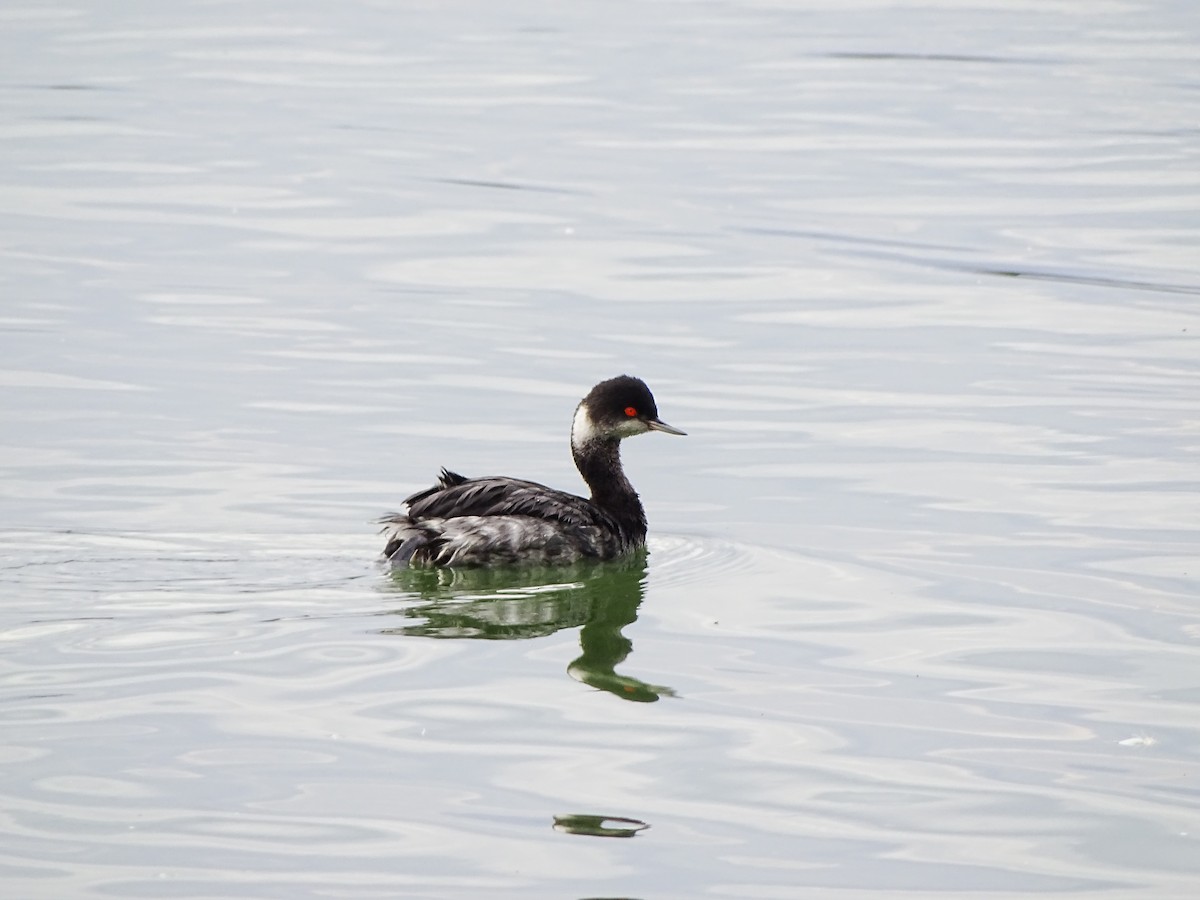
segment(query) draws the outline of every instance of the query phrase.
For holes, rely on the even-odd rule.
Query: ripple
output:
[[[765,552],[749,546],[716,539],[691,536],[655,535],[650,538],[649,547],[652,555],[651,575],[655,585],[669,587],[724,577],[733,577],[752,570],[759,561],[755,557]]]
[[[254,766],[266,765],[295,766],[326,765],[337,761],[337,754],[296,747],[274,746],[266,747],[213,748],[188,751],[176,757],[178,762],[189,767]]]
[[[913,849],[932,858],[958,856],[972,885],[1014,882],[1041,892],[1121,883],[1121,869],[1105,863],[1102,838],[1080,865],[1001,863],[980,854],[967,820],[991,830],[1033,835],[1053,820],[1065,834],[1168,823],[1182,831],[1176,774],[1193,750],[1185,722],[1195,697],[1131,705],[1125,685],[1148,665],[1171,662],[1152,632],[1132,640],[1123,622],[1140,607],[1131,578],[1161,592],[1160,566],[1143,561],[1088,577],[1121,592],[1123,606],[1095,593],[1068,606],[983,602],[978,587],[993,571],[957,547],[922,545],[909,554],[798,553],[685,535],[656,535],[642,567],[600,567],[598,585],[632,602],[609,629],[595,630],[591,612],[547,620],[546,604],[586,589],[595,576],[585,570],[545,583],[441,572],[408,584],[350,562],[352,543],[292,541],[285,554],[274,536],[176,536],[162,542],[111,535],[25,534],[18,539],[47,565],[8,569],[5,578],[21,580],[27,614],[62,613],[64,589],[106,615],[27,635],[12,646],[39,656],[38,668],[0,667],[7,737],[27,781],[0,790],[17,832],[45,845],[85,847],[115,873],[138,858],[134,846],[108,833],[116,822],[142,838],[151,822],[166,860],[219,850],[254,868],[300,858],[333,860],[350,847],[416,860],[442,842],[497,872],[514,851],[551,853],[529,834],[556,809],[620,809],[623,815],[582,814],[591,833],[655,822],[654,834],[685,834],[713,848],[751,842],[767,851],[722,864],[761,877],[799,840],[819,855],[862,853],[897,877],[931,884],[934,868],[910,872],[882,861]],[[508,628],[527,615],[555,626],[513,641],[437,640],[378,624],[411,609],[429,622],[438,609]],[[624,640],[602,666],[642,685],[667,684],[651,704],[618,702],[596,673],[594,656],[614,635]],[[171,593],[153,590],[155,576],[188,575]],[[77,754],[80,739],[106,747],[103,757]],[[207,810],[210,795],[235,814]]]
[[[156,794],[143,784],[120,779],[85,776],[56,776],[37,780],[32,784],[34,788],[49,792],[110,799],[136,799],[152,797]]]
[[[1,881],[12,897],[429,897],[962,896],[1191,897],[1200,878],[1195,788],[1200,692],[1195,566],[1196,97],[1186,3],[1138,4],[943,5],[825,4],[799,19],[792,4],[740,3],[556,7],[553,16],[522,26],[508,7],[356,3],[348,16],[268,2],[0,10],[21,51],[6,55],[8,183],[0,196],[5,291],[0,559]],[[580,385],[629,366],[649,379],[690,439],[636,447],[628,459],[658,523],[646,560],[508,580],[455,574],[407,579],[373,569],[375,507],[439,463],[575,484],[561,439]],[[554,824],[597,830],[654,823],[635,840],[582,840]]]

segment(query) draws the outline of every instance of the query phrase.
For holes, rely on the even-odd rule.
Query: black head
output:
[[[572,429],[572,443],[577,446],[599,439],[621,439],[653,430],[680,435],[686,434],[659,420],[655,400],[646,384],[638,378],[623,375],[598,383],[578,405]]]

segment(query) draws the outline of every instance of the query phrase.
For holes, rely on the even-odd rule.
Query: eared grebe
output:
[[[654,397],[641,379],[623,375],[597,384],[576,407],[570,438],[574,462],[591,491],[590,500],[536,483],[502,476],[469,479],[443,468],[438,484],[406,498],[407,513],[391,514],[380,519],[386,539],[384,555],[394,565],[472,566],[568,563],[584,559],[610,560],[645,545],[647,522],[639,497],[626,477],[620,461],[619,441],[652,430],[681,436],[686,433],[659,421]]]

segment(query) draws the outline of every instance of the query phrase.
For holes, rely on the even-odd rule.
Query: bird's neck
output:
[[[572,452],[575,463],[581,475],[591,490],[591,501],[616,519],[629,536],[639,542],[644,540],[647,530],[645,514],[638,495],[624,473],[620,458],[620,443],[618,439],[606,437],[592,437],[581,443],[572,442]]]

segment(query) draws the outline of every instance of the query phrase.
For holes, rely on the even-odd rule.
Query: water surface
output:
[[[253,2],[7,8],[0,13],[0,469],[0,836],[0,875],[12,897],[964,897],[1188,898],[1200,881],[1200,612],[1197,608],[1200,164],[1196,15],[1183,0],[1097,4],[757,3],[327,5]],[[625,370],[651,383],[663,417],[690,436],[630,441],[624,455],[652,522],[649,554],[618,565],[507,575],[384,572],[370,521],[449,466],[466,474],[507,473],[577,490],[565,438],[574,404],[592,383]]]

